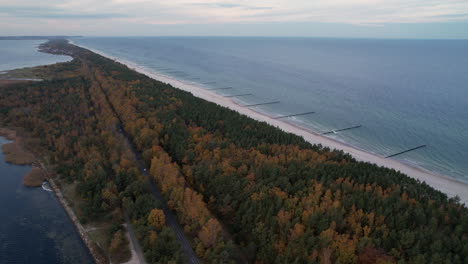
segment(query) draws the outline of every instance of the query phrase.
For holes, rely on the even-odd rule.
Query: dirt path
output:
[[[126,231],[127,238],[130,244],[130,248],[132,255],[131,259],[123,264],[134,264],[141,263],[139,264],[144,264],[148,263],[145,260],[143,252],[139,243],[136,237],[135,232],[132,225],[131,225],[127,215],[124,211],[124,215],[126,223],[125,225],[127,232]]]

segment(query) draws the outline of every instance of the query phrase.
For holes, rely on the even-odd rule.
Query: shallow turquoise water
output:
[[[281,100],[280,104],[257,107],[257,109],[275,116],[312,111],[317,114],[288,119],[305,127],[321,132],[357,125],[363,126],[359,129],[344,132],[331,136],[337,139],[381,155],[389,155],[418,145],[427,144],[426,148],[399,156],[397,159],[468,182],[468,40],[376,40],[354,39],[212,37],[151,37],[105,38],[91,38],[74,39],[75,42],[136,64],[149,70],[163,72],[174,77],[199,83],[216,82],[216,84],[206,84],[205,88],[234,87],[234,89],[216,91],[222,94],[251,93],[255,95],[241,98],[245,104]]]

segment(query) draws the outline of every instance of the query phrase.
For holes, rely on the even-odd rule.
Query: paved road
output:
[[[123,137],[130,147],[133,154],[138,165],[140,172],[147,177],[149,184],[151,192],[155,198],[161,202],[161,206],[166,218],[166,223],[173,231],[175,235],[176,240],[180,243],[182,250],[186,257],[187,263],[194,264],[200,264],[201,262],[198,258],[193,250],[191,245],[189,241],[185,235],[181,226],[177,222],[175,217],[172,213],[167,206],[166,202],[158,188],[155,183],[153,177],[146,171],[148,170],[135,146],[131,141],[130,138],[125,131],[122,126],[122,121],[119,116],[114,107],[110,101],[105,91],[102,87],[100,83],[90,71],[88,71],[88,76],[94,81],[98,84],[101,90],[105,96],[108,103],[110,107],[114,114],[119,120],[118,131]]]
[[[161,206],[166,218],[166,223],[173,231],[177,240],[180,244],[187,258],[188,263],[195,264],[201,263],[193,250],[191,245],[189,241],[186,237],[181,226],[177,222],[175,217],[172,213],[167,206],[166,202],[158,188],[155,183],[153,178],[147,171],[147,169],[139,154],[136,150],[134,145],[130,143],[126,134],[121,127],[119,130],[128,142],[131,147],[132,151],[135,156],[140,172],[147,177],[150,187],[150,189],[154,197],[161,202]]]

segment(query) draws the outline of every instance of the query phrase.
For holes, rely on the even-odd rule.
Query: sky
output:
[[[74,35],[97,36],[283,36],[381,38],[455,38],[468,39],[468,0],[245,0],[84,0],[0,0],[0,35],[6,36],[21,35]]]

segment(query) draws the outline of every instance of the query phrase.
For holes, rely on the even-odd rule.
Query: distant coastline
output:
[[[202,88],[202,87],[179,80],[154,71],[150,71],[132,63],[109,55],[103,52],[92,49],[83,45],[79,45],[70,40],[70,43],[89,50],[100,55],[121,63],[134,70],[156,80],[170,84],[176,88],[192,93],[195,96],[217,104],[238,112],[256,120],[265,122],[281,129],[281,130],[301,136],[307,141],[313,144],[320,144],[325,147],[333,149],[341,150],[352,155],[357,161],[369,162],[384,167],[390,168],[403,173],[415,179],[425,182],[432,187],[446,194],[450,197],[458,196],[463,204],[468,204],[468,183],[421,168],[414,165],[406,163],[393,159],[388,159],[384,157],[356,147],[346,143],[319,134],[311,130],[284,120],[279,120],[267,115],[238,104],[232,100]]]

